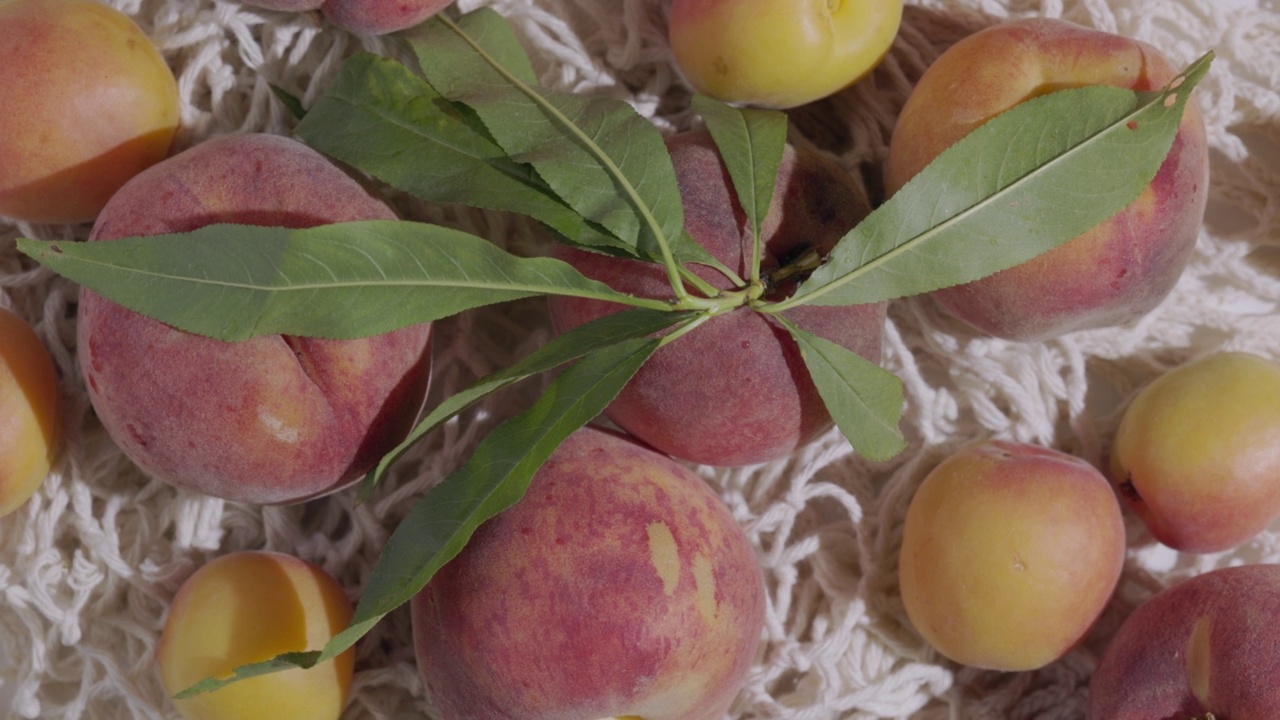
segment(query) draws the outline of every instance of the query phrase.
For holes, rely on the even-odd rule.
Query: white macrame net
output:
[[[767,623],[755,664],[731,713],[734,718],[993,718],[1082,718],[1090,673],[1107,640],[1135,604],[1167,582],[1231,563],[1280,560],[1280,525],[1232,553],[1195,557],[1163,549],[1129,517],[1130,555],[1118,594],[1081,648],[1039,672],[1004,674],[961,668],[933,653],[909,626],[896,591],[896,561],[907,502],[922,476],[948,452],[989,435],[1045,444],[1101,464],[1125,399],[1159,373],[1202,354],[1230,348],[1280,356],[1280,1],[1260,0],[915,0],[890,54],[870,78],[824,103],[795,113],[796,140],[812,139],[862,179],[875,179],[894,119],[914,80],[941,50],[972,30],[1004,18],[1052,16],[1146,40],[1183,65],[1210,48],[1218,54],[1211,73],[1197,91],[1212,148],[1210,209],[1189,268],[1173,293],[1154,313],[1129,327],[1083,332],[1043,343],[1023,344],[976,337],[917,300],[891,306],[884,364],[906,381],[908,450],[892,462],[875,464],[856,458],[835,431],[789,460],[743,470],[698,469],[720,492],[755,544],[768,584]],[[251,507],[178,491],[144,476],[121,455],[97,423],[84,392],[74,355],[76,286],[21,257],[14,238],[83,238],[89,227],[36,226],[0,220],[0,302],[32,321],[60,368],[68,435],[64,457],[33,499],[0,522],[0,716],[19,718],[177,718],[158,680],[153,653],[169,601],[185,578],[203,562],[233,550],[263,548],[288,552],[321,564],[357,597],[387,536],[414,499],[463,462],[483,433],[536,398],[538,383],[501,394],[443,428],[398,465],[370,503],[352,510],[352,491],[296,507]],[[292,120],[268,89],[273,82],[310,103],[320,94],[345,55],[359,48],[388,51],[388,41],[346,36],[312,17],[256,10],[230,0],[109,0],[150,34],[180,78],[184,147],[216,134],[246,130],[288,133]],[[689,126],[688,97],[664,44],[665,0],[461,0],[461,10],[489,4],[514,21],[546,86],[624,98],[666,132]],[[549,337],[543,306],[529,300],[472,312],[439,323],[433,402],[530,351]],[[359,644],[353,695],[344,719],[433,717],[413,665],[407,612],[401,607]],[[507,246],[536,251],[537,234],[526,221],[466,210],[434,208],[396,198],[405,213],[475,231]]]

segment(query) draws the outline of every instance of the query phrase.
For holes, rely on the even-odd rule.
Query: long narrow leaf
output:
[[[1150,183],[1169,151],[1190,92],[1208,70],[1212,53],[1197,60],[1163,92],[1139,94],[1119,88],[1096,86],[1060,91],[1029,100],[990,120],[943,153],[845,237],[824,263],[779,309],[799,304],[842,305],[866,303],[913,295],[978,279],[1025,261],[1084,232],[1123,209]]]
[[[872,460],[886,460],[898,454],[906,445],[899,426],[905,398],[902,382],[897,376],[840,345],[801,329],[782,315],[777,315],[778,319],[796,341],[807,369],[833,420],[858,453]]]
[[[332,83],[295,129],[296,134],[315,149],[370,174],[392,186],[426,200],[523,214],[542,222],[572,244],[611,249],[615,253],[635,255],[631,247],[565,205],[528,166],[513,161],[491,139],[474,129],[428,84],[401,63],[362,52],[347,59]]]
[[[615,236],[635,246],[639,257],[660,262],[665,260],[664,244],[676,260],[720,266],[700,246],[682,237],[683,210],[674,171],[660,132],[631,106],[617,99],[549,90],[535,85],[521,46],[507,21],[494,11],[482,8],[464,15],[456,24],[441,15],[433,18],[409,36],[428,81],[442,96],[473,109],[495,140],[514,161],[530,164],[560,197],[583,216],[599,223]],[[524,57],[523,64],[513,58]]]
[[[771,110],[734,107],[699,93],[693,98],[692,107],[702,118],[713,139],[730,175],[740,204],[747,216],[753,236],[753,250],[750,268],[752,279],[758,279],[762,248],[761,227],[770,207],[786,141],[788,120],[784,113]]]
[[[694,313],[661,311],[633,308],[604,316],[557,336],[522,360],[509,367],[485,377],[445,399],[425,417],[399,445],[382,458],[378,465],[365,476],[358,493],[357,502],[365,502],[389,467],[422,438],[446,421],[488,395],[536,374],[547,371],[588,354],[623,341],[659,332],[692,317]]]
[[[383,615],[404,602],[424,586],[434,572],[457,553],[481,523],[518,501],[536,471],[565,438],[600,414],[660,344],[655,338],[637,338],[618,343],[584,356],[559,375],[529,410],[495,428],[479,445],[467,464],[421,500],[391,536],[358,606],[352,624]]]
[[[663,309],[664,304],[619,293],[555,259],[517,257],[476,236],[436,225],[399,221],[363,221],[297,229],[218,224],[187,233],[91,242],[19,240],[19,249],[59,273],[128,308],[187,331],[230,341],[277,333],[330,338],[354,338],[382,333],[412,324],[438,319],[479,306],[541,294],[565,294],[609,300],[635,306]]]

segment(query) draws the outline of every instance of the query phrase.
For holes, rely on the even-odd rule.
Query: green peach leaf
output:
[[[554,337],[527,357],[511,366],[487,376],[446,398],[423,419],[399,445],[384,456],[379,463],[363,480],[357,496],[357,503],[366,501],[387,470],[415,444],[434,429],[486,396],[536,374],[550,370],[595,351],[623,341],[656,333],[694,317],[693,313],[630,308],[617,313],[609,314]]]
[[[305,117],[306,111],[301,99],[285,90],[281,87],[273,83],[268,85],[272,93],[290,113],[294,119],[301,119]]]
[[[314,149],[361,170],[398,189],[429,201],[523,214],[541,222],[571,244],[610,249],[615,254],[634,256],[634,249],[563,203],[529,166],[512,161],[491,139],[473,127],[458,110],[404,64],[372,54],[358,53],[345,60],[337,76],[295,129],[295,134]]]
[[[750,223],[753,239],[753,252],[750,264],[753,279],[758,279],[762,250],[761,226],[769,210],[786,141],[788,122],[786,114],[777,111],[734,107],[704,95],[694,95],[692,106],[704,121],[726,166],[739,201]]]
[[[683,233],[683,209],[673,167],[660,131],[623,100],[545,89],[534,84],[523,68],[518,72],[507,67],[511,57],[523,50],[509,23],[494,10],[482,8],[465,15],[456,22],[440,14],[407,34],[429,83],[446,99],[466,106],[481,120],[493,139],[514,161],[531,165],[556,194],[581,215],[601,225],[613,235],[634,246],[639,257],[662,263],[696,262],[727,270]]]
[[[871,460],[886,460],[895,456],[905,448],[905,440],[899,427],[905,399],[903,384],[897,376],[840,345],[801,329],[782,315],[776,315],[778,319],[796,342],[807,370],[835,423],[859,454]]]
[[[307,669],[313,667],[320,661],[321,650],[285,653],[268,660],[244,665],[236,667],[230,675],[220,678],[208,677],[174,694],[174,699],[185,699],[209,692],[242,680],[297,668]]]
[[[1130,204],[1151,181],[1169,152],[1191,90],[1206,74],[1213,56],[1210,52],[1191,65],[1161,92],[1140,93],[1113,87],[1095,86],[1059,91],[1026,101],[985,123],[946,151],[843,238],[824,263],[776,310],[800,304],[853,305],[909,296],[975,280],[1023,262],[1090,229]]]
[[[387,542],[374,569],[348,629],[338,635],[324,648],[322,657],[333,657],[351,645],[381,618],[416,594],[444,564],[457,555],[480,524],[520,500],[535,472],[566,437],[596,417],[607,406],[660,344],[657,338],[639,338],[624,341],[586,354],[553,380],[542,396],[526,411],[500,424],[482,440],[467,463],[418,501]]]
[[[477,236],[440,226],[412,222],[377,220],[328,224],[306,229],[213,224],[189,233],[86,242],[19,240],[19,249],[64,276],[128,308],[186,331],[230,341],[266,334],[287,334],[329,338],[364,337],[449,316],[474,307],[537,295],[562,294],[602,299],[661,310],[668,304],[623,294],[584,276],[567,263],[551,258],[518,258]]]

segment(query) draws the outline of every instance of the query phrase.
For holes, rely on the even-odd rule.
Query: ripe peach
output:
[[[754,310],[742,307],[715,317],[682,338],[656,351],[606,411],[608,418],[634,436],[668,454],[695,462],[726,467],[780,459],[828,430],[833,423],[788,333]],[[869,211],[867,202],[843,169],[813,153],[787,147],[779,173],[775,199],[761,231],[764,241],[763,266],[765,273],[809,248],[824,254]],[[749,227],[709,133],[693,132],[667,139],[685,207],[685,231],[717,259],[746,278],[751,252]],[[839,343],[873,362],[879,361],[885,314],[884,303],[847,307],[798,307],[785,313],[803,328]],[[565,248],[557,254],[587,275],[623,292],[654,298],[672,299],[672,292],[661,266]],[[562,332],[622,308],[614,303],[553,296],[549,304],[556,327]],[[695,271],[718,288],[731,289],[731,282],[718,272],[699,265]],[[765,299],[779,299],[791,290],[781,286]]]
[[[759,644],[764,618],[764,584],[752,547],[724,504],[699,477],[680,464],[622,436],[586,427],[567,439],[535,476],[522,500],[481,527],[467,546],[411,602],[416,655],[426,688],[443,720],[505,718],[583,720],[621,716],[663,720],[709,720],[722,717],[737,694]]]
[[[221,556],[201,567],[185,581],[172,602],[156,652],[162,683],[172,696],[209,677],[226,678],[237,666],[268,660],[282,653],[316,650],[349,624],[354,609],[338,582],[319,567],[298,558],[274,552],[244,551]],[[269,717],[273,720],[337,720],[347,702],[354,665],[354,648],[308,670],[294,669],[243,680],[211,692],[173,701],[184,720],[236,720],[254,717]]]
[[[1146,720],[1150,718],[1217,718],[1221,720],[1271,720],[1280,701],[1280,644],[1276,637],[1280,622],[1280,567],[1271,563],[1220,568],[1175,584],[1140,604],[1114,635],[1092,677],[1089,689],[1088,720]]]
[[[50,471],[60,449],[62,440],[61,403],[57,373],[47,350],[34,330],[19,315],[0,307],[0,518],[11,513],[29,499]]]
[[[902,0],[863,0],[859,2],[836,2],[821,0],[673,0],[668,23],[669,43],[681,72],[697,90],[727,102],[782,109],[789,108],[826,97],[856,82],[878,64],[895,39],[902,15]]]
[[[1245,352],[1223,352],[1209,355],[1169,371],[1142,389],[1126,409],[1112,444],[1109,475],[1123,497],[1156,539],[1174,549],[1190,552],[1216,552],[1234,548],[1267,527],[1280,512],[1280,364]]]
[[[425,21],[452,4],[453,0],[324,0],[321,9],[327,20],[337,27],[354,33],[368,35],[384,35],[413,27]]]
[[[1208,182],[1208,152],[1203,120],[1193,102],[1188,104],[1171,150],[1150,186],[1128,207],[1091,230],[1023,264],[976,281],[930,293],[940,308],[984,333],[1014,340],[1039,340],[1077,330],[1121,325],[1147,314],[1169,294],[1187,264],[1204,215]],[[1145,43],[1051,19],[1031,19],[995,25],[964,39],[943,53],[926,71],[906,103],[894,129],[886,165],[886,190],[895,192],[942,151],[992,117],[1025,100],[1060,89],[1098,83],[1140,90],[1157,90],[1173,79],[1176,69],[1154,48]]]
[[[176,81],[159,52],[136,24],[126,15],[97,0],[0,0],[0,77],[0,199],[0,214],[27,221],[66,223],[92,220],[114,192],[135,174],[166,157],[179,123],[179,102]]]
[[[177,486],[231,500],[263,504],[295,502],[330,493],[356,480],[407,433],[424,399],[430,365],[430,325],[424,324],[369,338],[337,341],[301,337],[263,336],[235,344],[181,332],[84,290],[79,304],[77,349],[88,393],[99,418],[122,450],[144,470]],[[328,160],[298,141],[272,135],[240,134],[210,139],[140,174],[114,197],[97,220],[90,240],[188,231],[217,222],[304,227],[346,220],[395,218],[391,210]]]
[[[900,592],[911,623],[930,644],[948,658],[965,665],[1008,671],[1037,669],[1061,657],[1081,640],[1108,602],[1119,579],[1125,555],[1125,534],[1120,506],[1104,476],[1087,462],[1054,450],[1033,445],[995,440],[972,446],[947,458],[926,476],[907,510],[899,561]]]

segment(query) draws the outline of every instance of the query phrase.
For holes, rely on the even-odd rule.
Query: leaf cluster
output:
[[[828,256],[795,271],[803,278],[790,298],[762,301],[759,229],[769,207],[787,132],[787,117],[779,112],[736,108],[699,96],[693,104],[721,152],[755,241],[750,272],[744,279],[714,259],[686,235],[678,185],[660,131],[624,102],[542,88],[512,28],[494,11],[478,10],[455,19],[441,15],[405,34],[419,67],[368,53],[350,56],[329,88],[299,122],[295,133],[310,146],[420,199],[525,215],[545,226],[557,240],[584,249],[661,264],[671,284],[671,302],[622,294],[555,259],[518,257],[482,238],[436,225],[406,221],[349,222],[306,229],[212,225],[190,233],[91,243],[20,241],[20,249],[54,270],[127,307],[190,332],[232,341],[269,333],[339,338],[366,336],[500,302],[539,295],[568,295],[616,302],[629,308],[568,332],[519,362],[442,401],[363,481],[358,498],[366,499],[394,461],[423,436],[494,391],[551,369],[564,368],[532,406],[483,438],[468,462],[420,500],[391,536],[369,580],[350,626],[318,651],[285,655],[191,687],[183,695],[205,692],[244,677],[322,662],[349,648],[384,616],[418,592],[460,550],[480,524],[519,500],[536,470],[567,436],[599,414],[660,345],[684,340],[717,314],[745,306],[764,314],[790,334],[837,425],[859,453],[878,460],[901,451],[902,384],[890,373],[832,341],[797,328],[783,313],[801,304],[848,305],[886,301],[974,280],[1030,259],[1096,225],[1129,204],[1153,178],[1172,143],[1188,93],[1209,68],[1206,55],[1162,92],[1140,93],[1109,87],[1086,87],[1038,96],[995,118],[955,145],[847,234]],[[736,284],[731,291],[716,291],[690,271],[693,264],[713,266]]]

